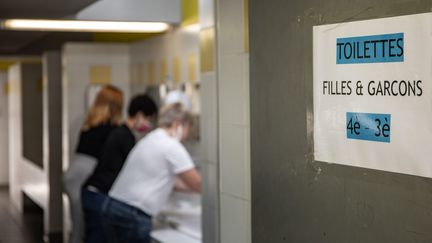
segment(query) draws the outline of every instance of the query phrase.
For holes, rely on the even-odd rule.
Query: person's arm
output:
[[[190,189],[191,191],[199,193],[201,190],[201,177],[197,170],[194,168],[178,174],[178,176],[181,180],[186,186],[186,187],[188,187],[183,189]]]
[[[178,176],[175,181],[174,189],[177,191],[184,192],[192,192],[193,190],[188,187]]]

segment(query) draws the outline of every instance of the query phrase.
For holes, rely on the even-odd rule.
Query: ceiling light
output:
[[[86,32],[116,32],[139,33],[159,33],[168,30],[169,26],[167,23],[157,22],[131,22],[109,21],[92,21],[70,20],[54,20],[10,19],[2,22],[2,27],[6,29],[15,30],[30,30],[43,31]]]

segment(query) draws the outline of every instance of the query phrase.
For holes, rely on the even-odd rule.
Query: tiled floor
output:
[[[19,214],[15,208],[11,204],[9,199],[8,190],[5,188],[0,188],[0,243],[43,243],[42,237],[43,227],[42,211],[37,209],[27,210],[24,216]]]

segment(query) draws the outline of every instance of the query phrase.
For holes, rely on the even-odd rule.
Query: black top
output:
[[[130,129],[126,125],[122,125],[122,126],[114,130],[110,135],[106,143],[99,161],[94,172],[87,181],[85,185],[95,187],[101,192],[107,194],[122,168],[125,161],[129,153],[134,146],[136,141],[134,136]]]
[[[115,128],[118,128],[118,126],[107,124],[104,124],[97,126],[85,131],[81,131],[77,148],[75,152],[88,155],[93,157],[97,159],[101,156],[102,150],[109,135]]]

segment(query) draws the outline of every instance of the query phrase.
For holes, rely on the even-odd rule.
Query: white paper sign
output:
[[[413,15],[319,26],[313,27],[314,117],[314,142],[315,160],[427,177],[432,177],[432,54],[432,13]]]

